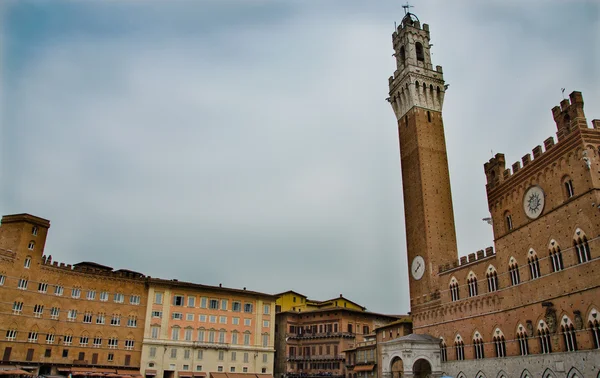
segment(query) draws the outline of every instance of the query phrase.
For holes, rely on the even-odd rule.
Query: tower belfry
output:
[[[410,12],[407,4],[402,22],[392,34],[392,39],[397,68],[393,76],[389,78],[389,99],[397,119],[400,145],[408,260],[410,272],[409,277],[412,308],[436,299],[436,295],[430,295],[437,286],[438,266],[455,261],[458,257],[452,201],[442,115],[443,100],[446,89],[441,65],[433,68],[431,61],[429,25],[420,23],[416,15]]]

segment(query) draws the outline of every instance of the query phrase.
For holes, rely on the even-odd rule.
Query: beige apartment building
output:
[[[148,378],[205,377],[212,373],[231,373],[272,374],[274,361],[275,297],[271,295],[247,290],[203,285],[172,280],[148,279],[148,291],[149,304],[147,308],[142,354],[141,373]]]

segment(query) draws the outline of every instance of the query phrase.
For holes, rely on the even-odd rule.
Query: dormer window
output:
[[[420,61],[424,61],[424,55],[422,43],[418,42],[415,44],[416,56],[417,60]]]
[[[38,232],[38,228],[37,226],[33,226],[32,229],[32,234],[33,236],[37,236]]]

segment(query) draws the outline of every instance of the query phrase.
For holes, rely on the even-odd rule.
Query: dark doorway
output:
[[[430,363],[427,360],[423,359],[419,359],[414,363],[413,368],[413,374],[414,378],[427,378],[431,377],[431,373],[432,371]]]

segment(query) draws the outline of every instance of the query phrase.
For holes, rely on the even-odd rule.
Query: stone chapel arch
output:
[[[401,358],[396,356],[391,360],[390,364],[391,378],[403,378],[404,374],[403,375],[404,369],[404,364]]]
[[[431,365],[429,361],[423,358],[419,358],[421,359],[417,359],[413,365],[413,377],[416,378],[427,378],[431,377],[432,369]]]

